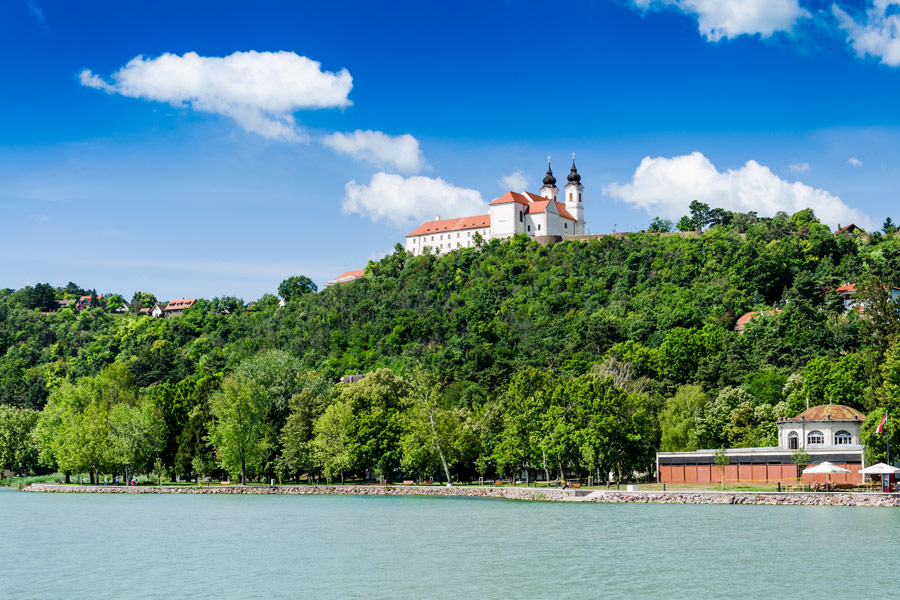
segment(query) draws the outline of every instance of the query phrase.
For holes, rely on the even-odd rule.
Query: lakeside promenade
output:
[[[26,487],[21,491],[47,493],[179,494],[265,494],[298,495],[346,495],[480,497],[552,502],[640,503],[683,504],[730,504],[765,505],[900,507],[900,493],[780,492],[741,492],[708,490],[696,491],[638,491],[632,492],[608,490],[570,489],[546,489],[506,486],[500,487],[488,486],[482,487],[456,486],[452,487],[379,485],[263,485],[161,486],[97,486],[36,483]]]

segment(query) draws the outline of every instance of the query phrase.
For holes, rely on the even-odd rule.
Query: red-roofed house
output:
[[[336,284],[345,283],[352,281],[359,278],[365,277],[365,269],[359,269],[357,270],[351,270],[343,273],[334,279],[326,282],[325,285],[326,288],[330,287]]]
[[[753,319],[761,315],[767,315],[771,316],[780,312],[779,308],[774,310],[764,311],[753,311],[746,313],[739,318],[734,328],[736,332],[742,335],[748,323]]]
[[[857,287],[853,284],[848,283],[840,286],[835,289],[842,296],[844,309],[849,310],[856,308],[860,310],[863,308],[863,303],[856,298],[858,291]],[[892,287],[891,290],[891,297],[895,302],[900,296],[900,288]]]
[[[526,191],[521,193],[509,191],[489,204],[489,214],[462,218],[443,219],[439,217],[420,226],[406,236],[406,250],[418,256],[428,247],[440,254],[460,248],[473,246],[477,234],[486,241],[495,238],[504,239],[523,232],[530,237],[578,235],[584,234],[583,185],[573,161],[565,189],[564,203],[558,200],[559,190],[549,165],[540,196]]]
[[[176,300],[172,300],[164,307],[166,318],[181,315],[184,310],[194,305],[196,302],[196,298],[184,298]]]

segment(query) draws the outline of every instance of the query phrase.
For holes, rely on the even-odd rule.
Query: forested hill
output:
[[[447,405],[471,411],[498,401],[516,374],[532,367],[565,379],[597,372],[612,376],[617,386],[643,396],[655,431],[646,444],[674,448],[711,444],[751,445],[771,439],[770,420],[821,402],[844,403],[867,412],[899,400],[889,392],[900,380],[900,350],[890,348],[900,330],[897,305],[887,290],[900,283],[900,239],[895,235],[834,234],[809,211],[712,227],[700,235],[637,233],[542,245],[521,236],[447,254],[413,257],[402,250],[368,265],[365,278],[314,293],[296,293],[280,308],[274,296],[266,296],[248,308],[232,297],[199,302],[178,318],[160,319],[113,312],[115,302],[77,312],[70,309],[44,311],[49,288],[58,300],[66,290],[41,286],[0,292],[0,403],[39,410],[62,384],[97,375],[109,366],[124,367],[136,388],[146,395],[180,392],[190,409],[218,387],[222,377],[264,350],[283,349],[302,368],[332,383],[345,374],[366,373],[385,367],[402,376],[420,365],[438,379]],[[838,286],[854,283],[867,310],[845,310]],[[751,320],[742,336],[733,331],[737,319],[746,312],[781,310]],[[672,419],[691,421],[678,432]]]

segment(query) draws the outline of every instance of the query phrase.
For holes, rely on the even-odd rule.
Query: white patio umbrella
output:
[[[884,463],[878,463],[860,470],[859,473],[864,474],[876,474],[880,475],[889,474],[895,474],[900,473],[900,468],[893,467]]]
[[[837,473],[850,473],[850,470],[833,464],[833,463],[826,461],[817,465],[809,467],[803,470],[803,474],[826,474],[826,483],[830,483],[830,474]]]

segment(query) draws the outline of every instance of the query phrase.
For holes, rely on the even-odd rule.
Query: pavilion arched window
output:
[[[799,448],[799,437],[797,432],[790,432],[788,436],[788,449],[795,450]]]
[[[852,443],[852,436],[848,431],[842,430],[835,433],[835,445],[848,445]]]
[[[820,445],[825,443],[825,439],[824,435],[821,431],[815,430],[808,433],[807,438],[807,445],[814,445],[818,444]]]

